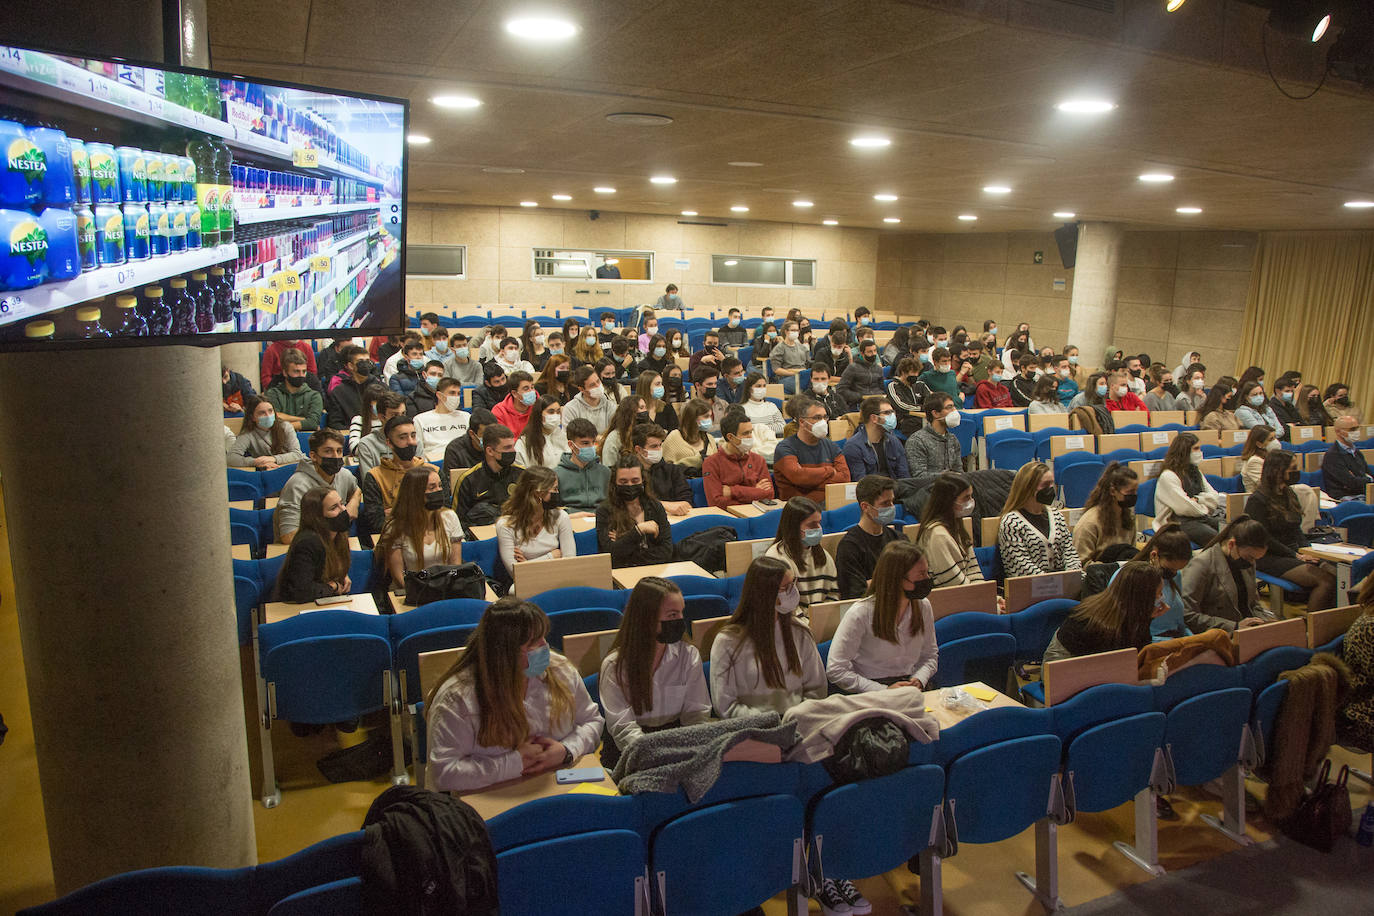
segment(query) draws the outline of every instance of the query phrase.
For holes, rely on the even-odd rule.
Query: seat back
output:
[[[229,913],[254,911],[251,890],[253,868],[224,869],[173,866],[147,869],[120,874],[95,882],[53,901],[20,911],[23,916],[125,916],[136,913],[159,912],[185,914],[192,916],[219,916]]]
[[[1170,748],[1178,784],[1186,786],[1198,785],[1220,777],[1240,759],[1245,729],[1250,717],[1252,693],[1244,687],[1234,687],[1189,697],[1176,704],[1168,713],[1164,741]]]
[[[1082,507],[1101,476],[1104,465],[1090,462],[1079,462],[1067,466],[1062,477],[1056,477],[1063,491],[1063,498],[1066,505],[1072,507]]]
[[[699,595],[716,595],[728,599],[725,579],[694,576],[673,576],[669,579],[677,584],[684,596]]]
[[[686,518],[671,525],[671,534],[673,543],[677,543],[690,535],[716,527],[728,527],[735,531],[738,539],[746,539],[750,538],[749,529],[751,520],[733,516],[715,515],[706,515]]]
[[[1085,729],[1069,742],[1066,753],[1065,771],[1072,776],[1077,809],[1092,812],[1104,811],[1125,803],[1149,785],[1156,751],[1163,743],[1167,716],[1158,712],[1143,712],[1105,722]]]
[[[412,632],[397,641],[394,648],[395,665],[399,675],[404,674],[404,703],[411,704],[421,702],[424,698],[419,667],[419,655],[424,653],[464,647],[475,631],[475,625],[456,626],[437,626]]]
[[[363,883],[361,877],[349,877],[301,890],[283,899],[271,907],[267,916],[311,916],[322,913],[328,913],[332,916],[360,916],[363,912]]]
[[[563,638],[568,635],[611,630],[616,630],[620,627],[621,612],[610,608],[587,608],[574,610],[559,611],[547,615],[550,623],[550,628],[547,638],[554,649],[561,651],[563,646]]]
[[[960,841],[971,843],[992,843],[1011,838],[1047,815],[1054,778],[1060,770],[1061,742],[1056,736],[1041,734],[1001,741],[971,751],[955,759],[947,768],[946,795],[952,807]],[[1016,773],[1015,779],[1006,779],[1008,773]]]
[[[716,595],[692,595],[684,597],[684,617],[688,620],[696,620],[721,617],[730,615],[732,610],[724,598]]]
[[[497,871],[500,912],[505,916],[540,916],[554,912],[564,916],[605,916],[636,913],[637,892],[642,894],[642,885],[637,889],[636,880],[643,877],[645,864],[644,845],[640,835],[628,829],[598,830],[558,837],[509,848],[497,853]]]
[[[772,539],[776,537],[782,509],[778,508],[763,513],[748,520],[749,524],[747,537],[751,539],[766,538]]]
[[[1016,642],[1016,660],[1033,661],[1041,659],[1057,629],[1077,605],[1076,600],[1057,598],[1039,602],[1008,616],[1012,634]]]
[[[243,576],[234,575],[235,601],[238,637],[240,645],[248,645],[252,637],[252,617],[258,604],[259,588],[258,584],[251,579]]]
[[[1249,661],[1239,666],[1243,685],[1257,695],[1277,680],[1280,672],[1301,668],[1309,662],[1313,653],[1308,647],[1280,646],[1265,651]],[[1292,621],[1301,624],[1301,620]]]
[[[928,845],[934,813],[942,804],[945,772],[937,765],[907,766],[892,774],[836,787],[824,792],[813,801],[808,821],[808,834],[814,847],[819,848],[825,874],[855,879],[879,874],[897,867],[922,851]]]
[[[1153,687],[1155,709],[1166,713],[1183,700],[1203,693],[1244,686],[1240,669],[1219,664],[1196,664],[1169,675],[1164,684]]]
[[[571,586],[548,590],[540,593],[529,599],[548,614],[560,611],[588,608],[612,608],[623,611],[631,590],[621,589],[606,589],[581,586]]]
[[[361,858],[366,836],[365,830],[359,830],[325,839],[288,856],[256,866],[253,877],[254,912],[265,912],[274,904],[296,893],[319,886],[356,877],[361,871]]]
[[[1006,633],[984,633],[940,644],[939,667],[931,683],[932,687],[953,686],[974,682],[981,682],[1000,688],[1006,683],[1007,672],[1016,654],[1017,645],[1013,635]]]
[[[986,437],[987,453],[992,467],[1015,471],[1034,459],[1035,441],[1030,434],[1017,430],[1009,429],[995,432]]]
[[[529,800],[513,807],[490,819],[486,824],[493,848],[498,853],[518,846],[575,834],[603,830],[636,830],[640,806],[636,796],[603,796],[579,794],[551,796]]]

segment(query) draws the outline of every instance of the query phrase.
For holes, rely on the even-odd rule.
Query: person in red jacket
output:
[[[289,349],[297,349],[305,356],[308,372],[318,375],[314,350],[306,340],[284,341],[278,340],[268,345],[262,356],[260,371],[262,384],[261,390],[266,391],[275,377],[283,374],[280,357]]]
[[[734,404],[720,421],[723,440],[721,447],[705,459],[702,466],[703,484],[708,505],[720,508],[774,498],[773,484],[764,458],[753,450],[753,425],[742,407]]]
[[[1128,375],[1123,371],[1115,372],[1109,382],[1108,396],[1104,404],[1109,412],[1128,411],[1148,411],[1147,407],[1137,394],[1129,390]]]
[[[508,379],[510,393],[491,410],[499,423],[511,429],[515,438],[519,438],[531,416],[533,407],[538,398],[532,377],[527,373],[519,370],[509,374]]]
[[[995,362],[989,372],[988,378],[978,383],[975,392],[975,404],[977,408],[1010,408],[1014,407],[1010,391],[1002,382],[1003,374],[1003,368]]]

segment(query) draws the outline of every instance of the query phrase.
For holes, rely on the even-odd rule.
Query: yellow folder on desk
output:
[[[995,699],[997,695],[996,691],[985,687],[977,686],[970,686],[965,688],[966,692],[978,700],[985,702],[991,702]]]
[[[567,794],[590,794],[608,796],[617,796],[620,794],[613,783],[609,785],[598,783],[581,783],[569,790]]]

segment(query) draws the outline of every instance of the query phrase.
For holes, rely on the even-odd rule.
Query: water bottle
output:
[[[1356,837],[1357,843],[1362,846],[1369,847],[1374,844],[1374,802],[1369,802],[1361,817]]]

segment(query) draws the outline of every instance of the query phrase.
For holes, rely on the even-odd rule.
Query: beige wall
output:
[[[409,211],[408,241],[418,244],[467,244],[467,280],[407,280],[408,307],[433,304],[548,303],[617,307],[654,302],[669,282],[676,283],[689,307],[723,311],[735,305],[811,308],[849,312],[859,305],[873,305],[879,234],[877,230],[735,220],[724,227],[680,225],[674,217],[603,212],[594,222],[584,210],[529,209],[462,206],[415,205]],[[531,280],[531,249],[535,247],[596,248],[655,251],[655,281],[649,284],[546,281]],[[711,286],[710,277],[711,254],[786,256],[817,259],[816,290],[800,290]],[[674,262],[683,257],[691,263],[687,270],[676,270]]]

